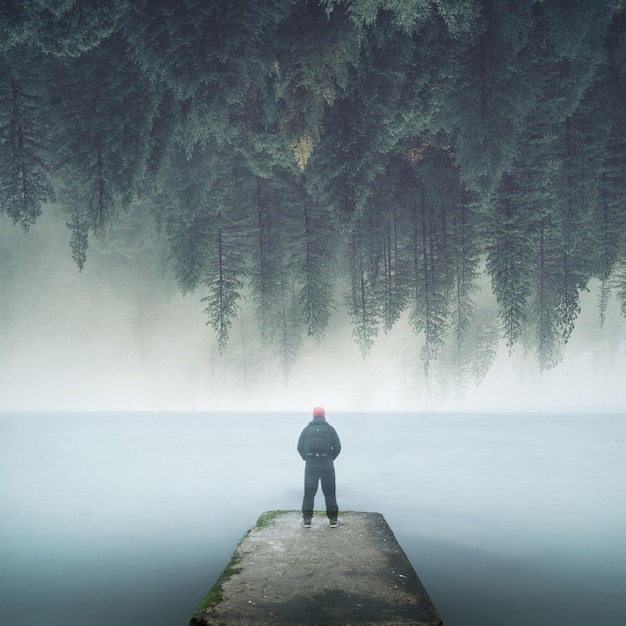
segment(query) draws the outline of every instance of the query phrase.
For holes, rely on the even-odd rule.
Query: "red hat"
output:
[[[313,417],[319,416],[324,417],[325,417],[325,412],[324,408],[317,406],[319,407],[314,407],[313,412]]]

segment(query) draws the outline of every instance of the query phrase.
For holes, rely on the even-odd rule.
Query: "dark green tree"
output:
[[[526,309],[531,290],[531,277],[530,272],[534,251],[532,245],[532,233],[536,228],[536,217],[524,209],[523,200],[525,189],[518,180],[510,176],[505,176],[500,187],[500,192],[487,227],[485,248],[487,255],[486,267],[492,281],[492,286],[499,308],[499,315],[502,334],[510,351],[521,336],[526,320]]]
[[[403,204],[403,197],[396,194],[398,181],[395,175],[396,164],[392,161],[385,176],[376,187],[373,200],[381,241],[378,245],[382,251],[378,280],[380,311],[384,332],[390,331],[399,319],[406,307],[409,289],[407,278],[410,262],[408,253],[407,226],[410,208]]]
[[[466,47],[459,61],[450,95],[442,101],[438,125],[450,137],[462,179],[472,190],[480,193],[484,203],[488,201],[517,154],[519,136],[523,129],[526,116],[538,97],[538,80],[531,45],[533,41],[533,2],[498,2],[487,0],[480,3],[480,17],[466,42]]]
[[[208,288],[209,294],[201,300],[207,304],[205,311],[209,318],[209,322],[216,334],[220,353],[224,350],[228,340],[230,328],[237,312],[238,303],[243,285],[243,258],[238,247],[239,238],[237,232],[228,223],[227,208],[218,209],[212,223],[212,233],[214,240],[214,260],[205,270],[203,283]]]
[[[295,249],[296,281],[300,285],[299,296],[305,327],[308,335],[321,340],[328,325],[334,302],[333,288],[336,278],[337,247],[340,242],[336,230],[332,228],[332,222],[319,204],[307,191],[303,181],[299,191],[299,200],[302,205],[303,228]]]
[[[266,345],[271,346],[279,360],[284,377],[288,376],[291,367],[298,355],[305,330],[302,302],[299,294],[301,286],[298,282],[298,258],[296,249],[301,241],[304,228],[304,219],[299,197],[297,180],[290,173],[277,169],[271,179],[264,179],[258,176],[254,177],[252,200],[256,222],[253,252],[251,256],[251,266],[250,279],[257,320],[261,336]]]
[[[447,257],[446,220],[444,207],[438,200],[434,201],[436,184],[440,181],[429,176],[433,171],[434,162],[440,157],[437,150],[428,148],[420,160],[412,162],[408,168],[409,172],[413,171],[415,180],[411,188],[413,192],[412,239],[410,246],[413,266],[410,284],[412,295],[409,301],[409,321],[413,330],[417,334],[423,332],[424,341],[421,356],[425,371],[428,375],[431,362],[437,357],[443,345],[450,326],[450,309],[451,283]]]
[[[599,250],[594,241],[594,213],[600,201],[599,188],[602,173],[601,169],[609,127],[601,113],[602,107],[598,106],[602,99],[593,98],[590,103],[586,97],[576,113],[559,125],[560,131],[556,144],[559,148],[559,167],[554,171],[551,184],[552,194],[550,211],[551,221],[557,231],[560,262],[559,293],[556,309],[558,323],[563,339],[567,342],[573,330],[575,321],[580,311],[579,297],[592,275],[594,258],[603,254],[607,248]]]
[[[422,360],[431,389],[448,385],[437,368],[454,366],[459,389],[472,377],[481,378],[493,360],[495,340],[483,323],[475,289],[482,258],[497,301],[500,329],[510,349],[525,338],[543,370],[557,363],[580,311],[580,293],[594,276],[601,280],[600,323],[613,290],[623,300],[626,178],[622,169],[626,152],[626,22],[623,3],[577,0],[460,0],[327,0],[305,3],[294,1],[116,0],[108,3],[33,0],[0,6],[0,211],[28,231],[47,202],[58,197],[70,229],[72,253],[80,269],[86,261],[90,235],[108,233],[110,249],[128,247],[130,263],[145,249],[141,237],[130,238],[112,227],[131,208],[144,222],[154,219],[167,243],[173,273],[182,292],[199,292],[222,351],[240,313],[256,319],[259,336],[287,375],[306,334],[321,339],[335,305],[347,308],[357,345],[367,354],[381,328],[389,332],[404,314],[423,343]]]
[[[613,282],[616,289],[618,302],[619,302],[621,315],[626,319],[626,259],[621,258],[616,270]]]
[[[72,258],[81,272],[87,259],[87,252],[89,245],[89,224],[84,215],[81,211],[79,206],[75,205],[70,216],[71,221],[65,223],[70,231],[70,245]]]
[[[592,92],[595,101],[602,99],[603,108],[598,108],[597,114],[610,123],[610,130],[607,137],[602,162],[599,196],[594,213],[592,240],[594,244],[594,273],[602,282],[599,304],[600,321],[603,325],[609,296],[614,286],[618,285],[618,297],[622,305],[622,312],[626,311],[625,301],[623,260],[626,241],[626,214],[624,210],[624,198],[626,194],[626,179],[623,165],[626,152],[626,111],[624,105],[626,98],[626,16],[624,7],[620,4],[615,7],[612,22],[606,36],[606,62],[600,69],[595,87]]]
[[[229,2],[218,0],[186,0],[182,3],[168,0],[142,0],[134,3],[132,15],[124,24],[123,33],[128,44],[129,54],[145,77],[151,82],[172,93],[181,106],[178,120],[182,140],[188,145],[213,137],[226,142],[230,135],[230,108],[245,101],[251,87],[268,80],[274,70],[275,57],[273,51],[277,27],[290,11],[294,0],[269,0],[263,3],[252,0],[236,0]]]
[[[401,2],[390,0],[322,0],[330,12],[337,6],[348,5],[350,16],[356,24],[372,26],[381,18],[381,13],[388,12],[392,14],[394,23],[404,31],[414,31],[425,25],[441,20],[447,29],[453,34],[464,33],[473,29],[479,15],[480,3],[475,0],[462,0],[458,2],[450,3],[443,0],[405,0]]]
[[[323,120],[327,109],[333,106],[336,100],[345,95],[360,59],[360,38],[358,32],[343,11],[335,11],[329,16],[318,3],[297,3],[277,33],[276,58],[274,64],[274,86],[280,112],[279,127],[291,145],[297,163],[301,171],[305,168],[311,153],[321,136]]]
[[[532,330],[530,339],[533,343],[533,347],[541,371],[554,367],[561,359],[563,342],[559,327],[559,323],[555,306],[557,301],[559,283],[561,278],[559,259],[559,246],[555,240],[555,233],[548,218],[543,218],[539,223],[535,238],[537,246],[536,259],[533,275],[533,290],[529,304],[530,315],[529,324]]]
[[[58,57],[76,57],[96,47],[104,40],[118,30],[128,15],[131,3],[127,0],[110,0],[105,3],[95,0],[30,0],[26,3],[22,0],[5,0],[0,7],[0,52],[24,46],[34,46],[46,55]]]
[[[56,120],[55,153],[56,174],[66,187],[71,187],[71,193],[63,193],[62,200],[66,206],[79,205],[92,231],[101,235],[119,210],[126,209],[136,197],[144,176],[151,151],[151,136],[152,118],[156,109],[156,100],[151,92],[143,88],[137,69],[127,62],[123,41],[112,38],[96,50],[75,61],[65,62],[56,75],[52,101],[52,110]]]
[[[40,58],[16,59],[13,55],[5,56],[0,55],[0,212],[7,214],[15,224],[20,224],[26,232],[34,224],[41,213],[43,203],[54,200],[54,193],[49,174],[49,164],[47,152],[50,136],[50,122],[45,104],[46,96],[44,83],[35,68],[44,61]]]
[[[347,261],[348,273],[347,305],[352,325],[352,334],[363,357],[369,353],[378,334],[381,315],[379,293],[378,288],[380,250],[376,244],[375,237],[375,231],[372,227],[370,216],[363,216],[354,222],[350,236]]]
[[[170,256],[178,283],[183,292],[192,292],[201,288],[208,292],[202,299],[206,306],[208,321],[215,332],[220,352],[226,347],[232,322],[236,317],[246,275],[252,228],[250,207],[251,177],[247,171],[239,167],[233,155],[213,150],[207,145],[203,150],[197,142],[189,159],[182,150],[165,164],[162,174],[162,191],[157,201],[161,209],[160,220],[169,240]]]
[[[202,277],[202,286],[208,290],[208,294],[201,300],[206,303],[205,312],[216,335],[220,352],[224,352],[232,324],[238,313],[239,303],[247,274],[247,252],[249,248],[249,236],[252,226],[248,215],[250,178],[247,172],[241,170],[233,159],[228,159],[221,156],[215,168],[218,172],[212,185],[207,191],[208,209],[211,216],[209,225],[210,245],[205,252],[207,256]]]

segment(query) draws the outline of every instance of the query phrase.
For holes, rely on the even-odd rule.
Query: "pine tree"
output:
[[[299,296],[305,326],[308,335],[321,340],[328,325],[333,304],[333,289],[336,278],[335,268],[338,257],[335,251],[338,244],[338,237],[323,209],[307,191],[302,180],[297,201],[302,205],[303,228],[301,237],[297,239],[294,253],[296,265],[296,277],[298,285],[300,285]]]
[[[302,302],[299,297],[297,248],[304,227],[297,182],[290,173],[276,169],[273,177],[267,180],[255,175],[251,203],[256,220],[256,226],[253,232],[254,244],[251,260],[250,281],[258,326],[261,337],[265,344],[273,349],[281,365],[283,374],[286,378],[299,353],[305,331]]]
[[[407,252],[408,244],[406,233],[409,209],[397,195],[397,185],[401,183],[395,172],[396,163],[392,160],[386,174],[376,186],[373,202],[376,212],[380,242],[381,254],[378,285],[380,292],[379,296],[383,329],[386,332],[390,331],[399,319],[406,307],[409,292],[408,277],[410,270],[410,258]]]
[[[406,0],[400,1],[386,0],[334,0],[322,0],[328,11],[333,11],[336,7],[348,4],[350,15],[354,22],[361,25],[372,25],[381,19],[381,13],[390,12],[393,16],[394,23],[404,31],[414,31],[426,24],[440,20],[444,23],[447,30],[454,34],[464,33],[474,28],[475,22],[479,16],[479,3],[474,0],[462,0],[458,2],[451,3],[444,0]]]
[[[335,11],[329,16],[316,2],[297,5],[282,25],[277,35],[276,58],[274,65],[274,84],[280,112],[280,128],[290,142],[299,168],[303,171],[322,133],[322,124],[327,108],[332,107],[336,100],[345,94],[359,62],[360,45],[359,34],[343,11]]]
[[[526,320],[526,309],[531,290],[530,270],[533,257],[533,252],[531,235],[536,226],[534,222],[536,216],[524,210],[523,201],[525,190],[517,179],[506,175],[501,184],[499,195],[494,207],[486,234],[487,270],[491,277],[493,290],[499,307],[499,315],[502,333],[510,350],[521,337]]]
[[[158,219],[167,236],[170,250],[170,258],[179,287],[185,293],[202,289],[207,294],[202,297],[209,323],[216,334],[219,352],[225,350],[232,324],[237,315],[248,270],[252,225],[250,217],[250,193],[252,176],[240,167],[232,155],[196,143],[193,152],[188,159],[181,148],[177,156],[171,153],[161,172],[160,193],[155,200],[159,207]]]
[[[482,322],[476,290],[478,259],[483,257],[496,299],[501,333],[510,349],[525,337],[544,370],[558,362],[580,311],[580,294],[593,276],[601,280],[601,323],[613,290],[622,303],[626,221],[624,217],[626,132],[626,45],[623,3],[491,0],[409,0],[325,0],[319,3],[195,0],[116,0],[110,3],[33,1],[4,3],[0,8],[0,211],[28,231],[45,204],[56,196],[65,210],[73,258],[82,270],[93,234],[111,233],[111,245],[129,246],[128,258],[140,253],[142,238],[123,238],[112,227],[122,213],[141,202],[143,220],[155,219],[168,243],[169,260],[181,291],[198,293],[222,351],[238,314],[254,312],[260,335],[287,375],[306,334],[319,339],[327,330],[336,301],[347,308],[359,348],[367,354],[381,329],[389,331],[404,313],[423,342],[422,359],[431,385],[448,383],[436,370],[441,365],[456,366],[459,387],[473,376],[480,380],[494,359],[494,332]]]
[[[207,148],[203,149],[197,144],[191,155],[185,155],[182,150],[170,152],[161,171],[159,183],[153,200],[155,217],[160,229],[164,232],[168,242],[169,258],[176,281],[183,294],[195,291],[201,285],[211,246],[210,226],[215,208],[211,198],[211,190],[214,179],[212,166],[217,163],[218,154]]]
[[[0,57],[0,212],[6,213],[15,224],[20,224],[26,232],[34,224],[41,213],[42,204],[54,199],[53,187],[50,179],[47,150],[50,138],[50,122],[45,102],[46,98],[44,82],[34,69],[43,62],[41,58],[29,58],[26,62],[17,60],[12,56]]]
[[[109,0],[105,3],[95,0],[65,0],[53,2],[49,0],[5,0],[0,7],[0,52],[21,46],[34,47],[46,55],[57,57],[77,57],[97,47],[100,43],[119,29],[129,13],[130,5],[129,0]]]
[[[218,209],[212,224],[212,232],[214,248],[211,261],[205,269],[203,283],[210,293],[201,300],[207,304],[205,311],[209,318],[209,323],[213,328],[217,337],[219,351],[223,352],[228,341],[230,328],[237,312],[238,303],[243,285],[242,277],[243,273],[243,259],[238,247],[239,239],[236,233],[229,226],[223,210]]]
[[[607,138],[602,163],[599,197],[594,218],[595,231],[593,235],[594,246],[596,250],[594,272],[602,281],[603,293],[610,292],[615,286],[622,312],[626,317],[626,304],[624,284],[624,261],[626,245],[626,214],[624,210],[624,197],[626,197],[626,179],[623,165],[626,152],[626,112],[624,106],[626,99],[626,12],[623,6],[617,6],[614,11],[612,22],[606,36],[607,60],[598,79],[598,85],[594,92],[599,99],[601,94],[606,94],[608,103],[602,116],[610,121],[610,131]],[[606,302],[600,302],[601,324],[604,320],[603,313],[606,307]]]
[[[360,219],[353,224],[348,251],[348,266],[349,270],[347,304],[352,326],[352,334],[363,357],[369,354],[379,330],[380,310],[378,295],[376,288],[377,274],[376,264],[372,262],[372,255],[373,251],[369,237],[371,231],[364,223],[366,219]]]
[[[442,101],[439,125],[450,136],[462,179],[470,189],[479,193],[487,203],[518,152],[518,138],[524,127],[525,117],[537,99],[537,79],[530,47],[533,26],[532,5],[526,2],[495,2],[487,0],[481,3],[480,29],[475,28],[464,52],[459,58],[459,66],[453,78],[454,84],[449,97]]]
[[[129,55],[148,81],[171,93],[181,106],[179,123],[183,142],[188,145],[211,138],[228,141],[231,132],[230,121],[231,108],[237,109],[246,99],[250,90],[257,85],[266,83],[272,74],[275,60],[273,49],[278,26],[292,8],[293,0],[268,0],[264,3],[253,0],[235,0],[228,2],[217,0],[190,0],[176,3],[169,0],[142,0],[133,4],[133,13],[124,24],[123,35],[128,43]]]
[[[553,367],[560,361],[562,350],[562,340],[555,308],[556,300],[556,288],[560,280],[558,246],[553,240],[554,234],[548,219],[544,218],[540,221],[537,233],[537,244],[536,263],[534,269],[534,287],[530,303],[530,321],[534,332],[531,337],[539,366],[542,371]]]
[[[93,233],[102,237],[118,211],[127,209],[136,197],[145,175],[151,152],[151,127],[157,101],[151,92],[144,90],[137,69],[127,63],[123,42],[112,38],[96,50],[74,61],[66,61],[56,74],[52,101],[55,118],[55,174],[62,183],[60,200],[70,214],[78,213]]]
[[[446,258],[447,246],[445,231],[445,217],[442,210],[442,206],[432,202],[431,188],[428,175],[430,159],[435,157],[428,155],[425,159],[427,163],[420,163],[416,169],[414,208],[411,249],[413,262],[411,285],[413,296],[410,301],[409,322],[416,335],[423,331],[424,343],[421,354],[425,372],[429,372],[430,365],[440,352],[449,329],[450,311],[450,281]]]

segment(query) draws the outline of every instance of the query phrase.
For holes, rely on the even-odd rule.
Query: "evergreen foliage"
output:
[[[0,57],[0,211],[5,213],[26,231],[35,223],[42,210],[42,204],[54,199],[53,185],[50,179],[47,155],[50,122],[49,111],[42,105],[46,98],[45,87],[35,66],[12,60],[10,56]]]
[[[428,375],[442,359],[455,362],[456,387],[482,379],[495,359],[498,334],[481,316],[475,293],[483,267],[496,299],[499,336],[511,350],[521,341],[529,342],[542,370],[558,363],[580,310],[580,295],[594,276],[601,280],[600,321],[614,290],[625,311],[626,221],[626,8],[596,0],[461,0],[320,0],[235,0],[155,0],[95,2],[33,0],[0,6],[0,211],[28,232],[48,203],[56,199],[66,212],[72,256],[80,270],[86,262],[90,235],[112,238],[118,246],[142,247],[141,238],[126,239],[112,226],[130,209],[157,225],[173,275],[182,292],[199,292],[220,352],[225,350],[236,318],[253,310],[259,336],[288,373],[307,336],[322,340],[336,308],[350,316],[354,339],[365,356],[381,330],[389,333],[404,315],[422,343],[422,365]]]

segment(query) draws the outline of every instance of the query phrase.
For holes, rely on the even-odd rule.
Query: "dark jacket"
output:
[[[341,451],[341,444],[336,431],[323,417],[317,416],[305,427],[300,435],[297,446],[297,451],[304,460],[308,460],[307,453],[305,446],[306,439],[309,429],[318,428],[322,423],[327,430],[330,439],[331,451],[331,456],[332,460],[335,460]]]

